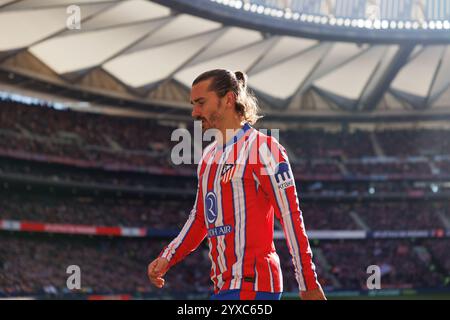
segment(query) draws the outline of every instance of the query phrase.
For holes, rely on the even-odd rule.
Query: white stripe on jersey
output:
[[[288,201],[285,190],[280,190],[274,174],[270,174],[270,171],[269,176],[277,201],[279,207],[281,211],[281,218],[284,223],[284,227],[287,238],[288,243],[292,250],[293,254],[293,261],[297,270],[296,275],[301,291],[306,290],[306,288],[302,274],[302,267],[300,259],[299,245],[296,240],[294,228],[292,224],[292,221],[290,216],[291,214]],[[260,154],[263,161],[265,165],[269,166],[268,170],[272,170],[272,173],[275,173],[276,166],[276,162],[266,143],[265,143],[260,146]],[[289,219],[284,219],[287,217]]]
[[[254,179],[256,183],[256,189],[257,191],[260,185],[260,182],[256,175],[254,174],[256,173],[252,173]]]
[[[267,264],[269,272],[270,280],[271,292],[274,292],[274,285],[273,276],[270,264],[270,260],[267,260]]]
[[[279,190],[280,194],[281,194],[289,214],[287,214],[288,219],[283,219],[285,222],[285,226],[288,230],[291,235],[292,241],[297,244],[294,248],[300,250],[300,245],[301,244],[297,243],[297,239],[295,236],[295,232],[292,220],[292,216],[290,211],[289,204],[285,190]],[[296,275],[297,280],[299,284],[299,290],[306,290],[305,280],[302,273],[303,267],[301,263],[301,257],[300,252],[296,252],[296,260],[298,267],[298,272]],[[295,206],[299,207],[298,197],[296,189],[294,187]],[[301,227],[304,231],[305,229],[304,223],[301,219]],[[276,180],[271,182],[276,185]],[[291,175],[293,178],[293,174],[291,171]],[[286,225],[286,221],[288,222]],[[314,269],[314,264],[313,267]]]
[[[216,276],[217,273],[216,270],[216,265],[213,260],[212,253],[212,244],[210,238],[208,238],[208,244],[209,250],[208,255],[210,260],[212,264],[213,275],[211,280],[218,278]]]
[[[243,246],[240,240],[244,241],[240,231],[242,229],[239,227],[242,223],[242,215],[241,215],[243,203],[240,199],[239,187],[232,179],[230,182],[232,190],[233,198],[234,213],[235,227],[235,237],[234,241],[235,245],[235,251],[236,261],[232,267],[232,280],[230,286],[231,290],[240,288],[240,279],[237,277],[240,275],[241,265],[242,264],[241,257],[242,253],[241,249]]]
[[[245,202],[244,187],[242,179],[230,180],[233,192],[233,202],[235,206],[235,247],[236,261],[232,268],[232,277],[233,279],[230,286],[230,289],[240,289],[242,279],[242,269],[245,246],[245,227],[246,207]],[[256,131],[252,130],[247,141],[242,146],[237,159],[236,162],[237,167],[234,174],[237,177],[242,177],[245,167],[245,163],[249,156],[248,150],[251,150],[251,146],[257,136]]]
[[[196,199],[194,204],[194,208],[192,209],[187,221],[186,222],[178,236],[168,245],[166,249],[163,253],[162,256],[170,261],[172,257],[175,253],[177,248],[181,245],[184,238],[191,227],[195,219],[197,203],[198,193],[197,194]]]
[[[222,273],[220,273],[219,275],[218,273],[217,280],[217,286],[219,290],[221,290],[224,284],[223,277]]]
[[[212,148],[215,146],[216,142],[217,141],[214,141],[206,147],[204,151],[201,159],[197,168],[197,179],[200,175],[200,171],[203,163],[206,157]]]
[[[208,192],[208,178],[210,173],[211,165],[214,161],[215,156],[216,154],[215,150],[211,150],[211,155],[208,160],[202,177],[202,183],[203,199],[200,200],[204,203],[206,196]],[[209,251],[209,257],[211,261],[214,272],[213,278],[217,278],[217,271],[216,273],[217,268],[213,258],[212,255],[212,244],[209,238],[208,237]],[[205,213],[204,218],[206,229],[208,226],[207,215]]]
[[[274,254],[277,265],[278,272],[279,276],[279,284],[280,292],[284,291],[283,290],[283,277],[281,267],[279,256],[276,253]]]
[[[224,226],[223,219],[222,196],[221,181],[220,177],[222,170],[223,164],[225,163],[228,156],[232,148],[228,149],[221,155],[214,180],[214,191],[217,196],[217,217],[215,223],[215,227]],[[225,252],[225,236],[217,236],[217,245],[218,259],[219,269],[221,274],[227,271]],[[223,282],[221,282],[222,277],[220,276],[218,285],[219,289],[223,286]]]
[[[254,291],[258,291],[258,274],[257,270],[256,263],[255,261],[255,282]]]

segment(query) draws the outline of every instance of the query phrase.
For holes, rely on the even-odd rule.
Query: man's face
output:
[[[221,100],[214,91],[208,90],[210,84],[212,80],[210,79],[208,80],[202,81],[193,86],[191,92],[191,104],[193,105],[192,116],[195,120],[199,120],[202,121],[202,125],[203,131],[214,128],[216,129],[219,128],[224,116],[225,107],[221,105]]]

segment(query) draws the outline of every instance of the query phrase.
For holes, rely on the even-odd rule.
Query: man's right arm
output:
[[[158,257],[149,264],[148,269],[148,277],[153,284],[159,288],[164,287],[164,282],[163,275],[173,266],[197,248],[206,236],[206,227],[203,218],[203,204],[201,191],[198,187],[196,198],[193,209],[191,211],[189,217],[181,231],[173,241],[163,249]]]
[[[176,238],[162,250],[159,256],[168,260],[168,269],[184,258],[197,248],[206,236],[207,232],[203,215],[203,198],[201,190],[198,187],[195,203],[184,226]]]
[[[207,235],[207,231],[204,219],[203,193],[198,183],[195,202],[188,219],[178,236],[167,246],[163,249],[157,258],[148,265],[148,275],[151,282],[156,286],[160,288],[164,285],[164,279],[162,278],[169,268],[170,268],[180,261],[197,248]],[[197,169],[197,174],[200,182],[202,164],[204,164],[205,156],[208,155],[212,148],[213,144],[210,144],[205,150]]]

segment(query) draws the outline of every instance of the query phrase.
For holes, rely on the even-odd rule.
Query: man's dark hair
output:
[[[247,82],[248,78],[246,74],[240,71],[233,72],[225,69],[216,69],[208,71],[201,74],[193,81],[192,86],[206,80],[213,79],[208,89],[215,92],[219,98],[224,97],[228,92],[232,92],[236,98],[236,112],[244,118],[248,122],[253,125],[257,120],[263,116],[258,115],[259,111],[257,100],[251,91],[250,92],[247,86]]]

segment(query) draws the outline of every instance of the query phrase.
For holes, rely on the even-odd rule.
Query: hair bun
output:
[[[247,75],[244,73],[240,71],[236,71],[235,74],[236,77],[239,82],[243,84],[241,85],[245,88],[247,84]]]

